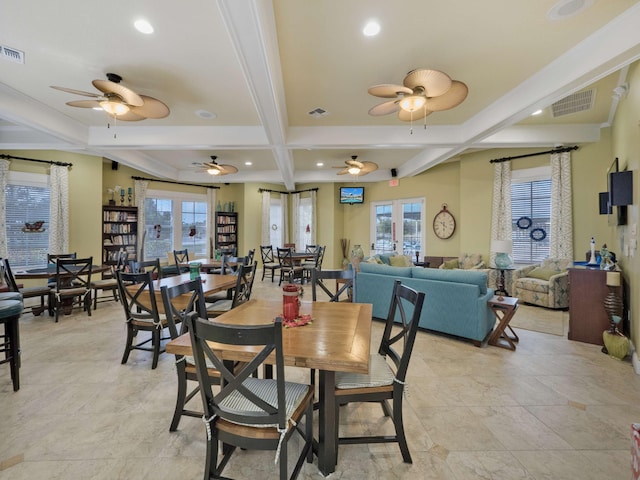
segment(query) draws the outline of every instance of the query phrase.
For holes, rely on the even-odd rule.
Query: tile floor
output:
[[[521,341],[516,352],[493,347],[479,348],[465,342],[420,331],[409,375],[409,392],[405,406],[406,426],[414,464],[404,464],[395,445],[341,446],[337,470],[330,479],[445,479],[566,480],[625,479],[630,478],[630,423],[640,420],[640,377],[636,376],[629,361],[621,362],[602,354],[597,346],[569,341],[564,337],[518,329]],[[164,354],[156,370],[150,370],[150,354],[133,351],[127,365],[120,364],[125,335],[121,305],[110,302],[101,304],[91,317],[78,313],[62,318],[57,325],[48,317],[23,316],[21,323],[23,355],[21,391],[13,393],[7,364],[0,366],[0,479],[201,479],[203,474],[204,426],[199,419],[183,418],[177,432],[168,432],[175,396],[175,374],[172,357]],[[238,452],[225,472],[233,478],[278,478],[272,452]],[[354,432],[390,427],[377,406],[347,406],[341,417],[341,430]],[[256,280],[255,297],[279,296],[277,284]],[[299,479],[321,478],[315,464],[305,465]],[[304,381],[308,373],[291,368],[290,377]],[[375,322],[373,342],[380,334],[380,323]]]

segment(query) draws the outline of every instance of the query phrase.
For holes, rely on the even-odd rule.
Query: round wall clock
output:
[[[433,229],[436,236],[441,239],[447,239],[451,237],[455,231],[456,225],[455,219],[452,214],[448,211],[446,203],[442,205],[442,210],[435,215],[433,222]]]

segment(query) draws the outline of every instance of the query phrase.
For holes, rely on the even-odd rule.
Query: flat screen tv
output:
[[[340,204],[360,204],[364,203],[364,187],[340,187]]]

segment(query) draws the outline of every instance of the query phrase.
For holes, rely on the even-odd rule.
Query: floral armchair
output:
[[[517,297],[519,301],[554,309],[567,309],[569,304],[568,268],[572,265],[572,261],[567,259],[558,259],[548,258],[541,263],[524,267],[513,272],[512,281],[513,296]]]

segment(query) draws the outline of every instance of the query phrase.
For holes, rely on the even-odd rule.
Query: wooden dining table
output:
[[[228,275],[206,274],[201,273],[200,278],[202,282],[203,292],[206,296],[235,287],[238,280],[237,275]],[[178,275],[159,279],[153,281],[153,286],[156,303],[159,312],[164,314],[164,307],[160,288],[164,286],[171,287],[191,281],[190,272]],[[184,302],[181,302],[181,297],[176,297],[172,302],[177,308],[184,308],[189,300],[185,297]],[[132,292],[136,292],[139,288],[138,284],[125,287]],[[151,309],[151,305],[146,303],[145,297],[139,297],[140,302]]]
[[[207,271],[218,268],[217,269],[221,268],[222,264],[222,259],[208,258],[198,258],[185,263],[180,263],[177,265],[181,268],[186,268],[195,263],[200,264],[200,271]],[[225,266],[232,267],[237,267],[237,262],[233,261],[227,261]]]
[[[48,279],[56,277],[56,265],[54,264],[42,267],[36,267],[25,270],[18,270],[13,272],[16,279]],[[110,265],[102,264],[104,265],[92,265],[91,270],[92,274],[105,272],[111,269]]]
[[[335,471],[338,453],[338,430],[335,393],[335,375],[337,371],[367,373],[369,368],[372,316],[372,305],[342,302],[311,302],[302,304],[300,314],[311,314],[312,322],[303,326],[283,329],[283,350],[285,365],[319,370],[319,417],[318,466],[321,473],[326,476]],[[282,301],[253,299],[211,321],[235,325],[248,325],[263,324],[271,321],[282,312]],[[254,347],[221,345],[211,342],[212,349],[225,360],[250,361],[255,351]],[[184,334],[166,344],[166,352],[178,355],[192,355],[190,334]],[[275,362],[273,354],[266,362],[271,364]]]

